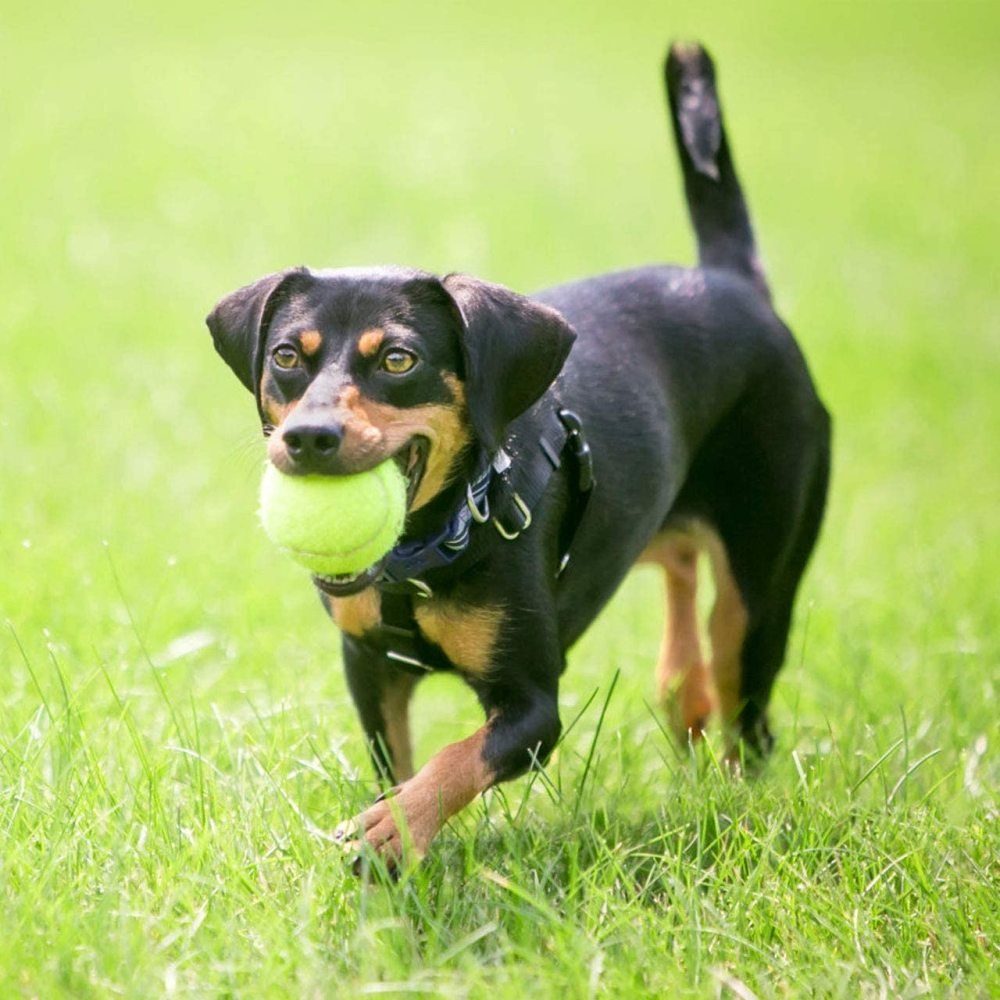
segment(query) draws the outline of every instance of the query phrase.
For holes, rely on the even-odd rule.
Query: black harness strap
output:
[[[427,641],[420,632],[414,613],[414,597],[412,593],[383,591],[381,593],[381,625],[372,633],[365,634],[365,642],[371,641],[382,650],[387,659],[397,668],[418,675],[451,668],[450,662],[439,647]]]
[[[573,465],[569,505],[560,527],[558,577],[568,564],[573,541],[595,484],[592,455],[584,435],[582,420],[571,410],[554,407],[537,439],[527,444],[516,440],[511,443],[509,462],[492,461],[493,474],[487,489],[468,490],[467,499],[474,523],[466,533],[466,543],[445,565],[475,563],[497,544],[494,530],[503,541],[512,543],[531,527],[532,517],[554,474],[568,459]],[[418,576],[421,562],[419,548],[408,547],[404,572],[387,572],[374,583],[381,595],[381,624],[360,641],[381,651],[396,668],[419,675],[453,667],[443,652],[421,635],[414,612],[414,601],[431,596],[431,588]],[[440,538],[427,545],[426,570],[442,569]]]

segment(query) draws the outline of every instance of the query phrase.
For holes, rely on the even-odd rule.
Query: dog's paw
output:
[[[704,737],[710,717],[717,707],[705,667],[701,664],[696,664],[667,687],[661,696],[660,703],[678,746],[684,748],[699,741]]]
[[[332,835],[351,859],[354,872],[360,874],[366,852],[380,859],[390,872],[396,873],[419,862],[425,855],[430,844],[440,827],[436,809],[429,807],[418,788],[409,788],[404,784],[380,796],[370,808],[339,825]]]

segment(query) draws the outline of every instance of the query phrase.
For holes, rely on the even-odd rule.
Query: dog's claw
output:
[[[382,791],[374,800],[373,804],[377,804],[395,796],[400,791],[401,785],[395,785]]]
[[[332,835],[334,841],[345,847],[349,847],[358,831],[359,825],[356,818],[341,822],[335,829]]]

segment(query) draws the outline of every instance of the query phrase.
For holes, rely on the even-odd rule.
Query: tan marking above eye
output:
[[[306,356],[313,356],[320,348],[322,341],[322,337],[318,330],[307,330],[299,335],[299,340],[302,351]]]
[[[363,332],[359,337],[357,342],[358,350],[364,357],[373,357],[378,351],[381,346],[385,336],[384,330],[380,328],[373,328]]]

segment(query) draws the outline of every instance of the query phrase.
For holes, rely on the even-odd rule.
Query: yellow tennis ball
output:
[[[402,531],[406,510],[406,480],[394,461],[388,460],[368,471],[356,474],[331,476],[322,475],[298,476],[284,475],[269,462],[264,472],[260,496],[260,517],[267,537],[295,560],[316,574],[333,576],[359,572],[375,564],[392,548]]]

